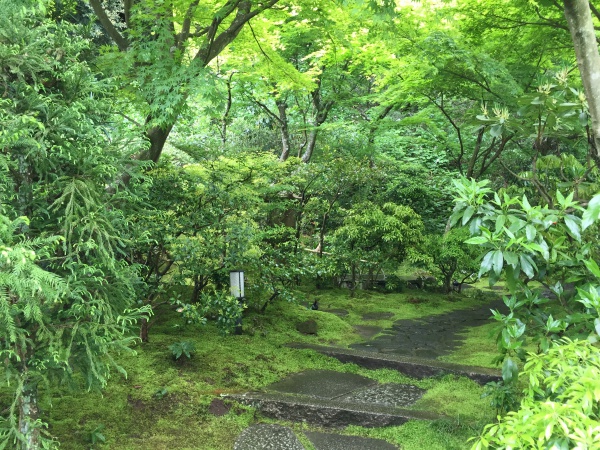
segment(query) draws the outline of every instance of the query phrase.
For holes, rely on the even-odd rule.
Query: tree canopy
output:
[[[600,134],[600,57],[598,53],[600,14],[596,1],[575,0],[338,1],[303,0],[0,0],[0,353],[12,400],[0,419],[0,444],[30,450],[52,445],[52,437],[44,432],[38,392],[68,381],[88,388],[105,386],[120,351],[128,353],[137,337],[147,343],[165,305],[185,322],[201,324],[214,319],[223,335],[237,331],[247,308],[266,314],[273,301],[297,302],[303,282],[320,287],[342,285],[350,276],[353,289],[362,278],[395,275],[403,262],[441,276],[446,294],[476,273],[494,283],[501,279],[508,285],[510,315],[495,314],[502,327],[499,337],[504,383],[516,385],[526,337],[536,340],[541,354],[573,353],[571,339],[588,339],[593,353],[600,329],[598,249]],[[228,273],[241,265],[249,277],[246,300],[228,294]],[[532,380],[548,361],[542,356],[527,363],[525,370]],[[548,306],[536,283],[553,292],[558,303]],[[488,434],[519,428],[510,419]],[[522,408],[536,409],[532,394]]]

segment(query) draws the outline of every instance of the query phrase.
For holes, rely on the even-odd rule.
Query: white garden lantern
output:
[[[231,270],[230,273],[230,291],[231,295],[239,300],[243,299],[245,295],[244,288],[244,271],[240,270]]]

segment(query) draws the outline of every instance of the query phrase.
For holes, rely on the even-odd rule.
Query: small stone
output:
[[[229,405],[225,404],[223,400],[219,398],[214,398],[211,402],[208,409],[208,412],[216,416],[222,416],[228,413],[231,408]]]
[[[248,428],[241,433],[234,445],[234,450],[306,450],[300,442],[291,429],[275,424],[258,424]]]
[[[313,319],[309,319],[309,320],[302,322],[298,323],[296,326],[297,331],[303,334],[308,335],[316,335],[317,333],[318,327],[317,322]]]

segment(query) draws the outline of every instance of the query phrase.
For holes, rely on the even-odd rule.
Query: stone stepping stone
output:
[[[379,333],[383,330],[381,327],[366,325],[354,325],[354,328],[360,336],[364,339],[370,339]]]
[[[420,388],[412,385],[391,383],[373,386],[353,392],[337,400],[359,403],[367,403],[385,405],[397,407],[407,407],[412,405],[423,396],[426,390]]]
[[[359,375],[326,370],[313,370],[290,375],[282,381],[270,385],[267,390],[291,394],[303,395],[318,398],[327,399],[331,399],[339,397],[361,388],[367,387],[376,384],[376,382],[368,378]]]
[[[342,317],[348,316],[349,312],[347,310],[343,309],[328,309],[322,311],[329,313]]]
[[[352,344],[350,348],[366,351],[371,351],[385,353],[395,353],[402,355],[434,359],[450,353],[462,343],[465,337],[460,334],[467,328],[490,323],[491,309],[506,309],[501,299],[475,307],[453,311],[443,314],[413,320],[409,319],[398,320],[392,326],[390,330],[370,339],[365,337],[367,342]]]
[[[344,363],[353,363],[369,369],[377,369],[384,368],[397,370],[411,377],[419,379],[447,374],[454,374],[467,377],[483,385],[491,381],[496,382],[501,380],[500,370],[444,362],[433,359],[421,358],[403,355],[393,352],[394,348],[386,349],[370,348],[365,344],[360,350],[305,344],[289,345],[294,348],[312,349],[324,355],[333,357]]]
[[[237,439],[234,445],[234,450],[306,450],[300,442],[291,429],[275,424],[258,424],[250,427],[243,431]]]
[[[359,403],[310,397],[308,396],[271,392],[259,393],[229,394],[224,397],[246,405],[251,406],[259,410],[266,417],[294,422],[304,422],[323,427],[339,428],[354,425],[366,427],[379,427],[401,425],[410,420],[437,420],[444,417],[433,412],[412,410],[372,403]]]
[[[376,320],[387,319],[391,318],[395,314],[388,312],[372,312],[370,313],[366,313],[362,315],[362,320]]]
[[[316,450],[398,450],[397,447],[381,439],[373,439],[355,436],[338,435],[334,434],[314,432],[306,432],[304,433],[313,445]]]

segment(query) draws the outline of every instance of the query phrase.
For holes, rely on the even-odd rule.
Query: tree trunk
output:
[[[174,124],[171,124],[165,127],[160,127],[156,126],[151,128],[147,130],[146,135],[150,142],[150,146],[148,150],[143,154],[142,160],[150,160],[156,163],[159,159],[167,139],[172,129]]]
[[[356,264],[352,262],[351,267],[351,285],[350,290],[351,288],[350,296],[353,297],[355,296],[356,286]]]
[[[38,396],[38,392],[37,385],[26,381],[19,401],[19,422],[18,427],[23,439],[19,446],[19,450],[36,450],[40,449],[40,429],[36,422],[39,418],[39,410],[37,402]]]
[[[289,156],[291,148],[288,126],[287,112],[287,105],[285,101],[277,101],[277,106],[279,114],[279,119],[281,136],[282,146],[282,151],[279,159],[283,162],[287,160]]]
[[[320,86],[321,88],[321,80],[318,80],[317,84],[318,84],[317,88],[310,93],[313,107],[313,117],[311,125],[312,127],[308,136],[306,149],[301,158],[302,162],[307,163],[309,162],[315,149],[318,132],[319,127],[326,121],[329,112],[333,106],[334,102],[330,100],[322,104]]]
[[[452,280],[453,272],[447,272],[444,277],[444,289],[446,294],[449,294],[452,290]]]
[[[600,162],[600,58],[590,8],[587,0],[564,0],[564,12],[573,41],[578,65],[583,83],[585,93],[588,103],[592,126],[592,156],[598,165]]]
[[[309,162],[315,149],[318,132],[317,125],[316,127],[309,132],[308,139],[306,149],[304,153],[301,158],[302,162],[307,163]]]
[[[149,334],[149,324],[148,319],[144,318],[142,320],[141,318],[140,333],[140,340],[146,344],[149,340],[148,336]]]

